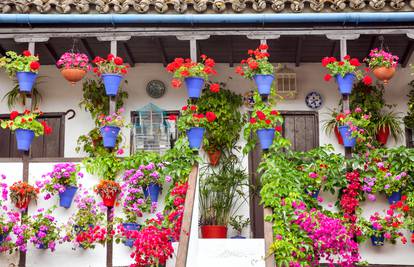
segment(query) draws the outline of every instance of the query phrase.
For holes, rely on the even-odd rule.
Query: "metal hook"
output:
[[[65,116],[66,116],[70,113],[71,113],[73,114],[66,119],[71,120],[72,119],[76,116],[76,112],[72,109],[70,109],[65,112]]]

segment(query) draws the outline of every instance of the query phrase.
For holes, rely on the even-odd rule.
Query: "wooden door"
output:
[[[285,111],[281,113],[284,118],[284,121],[282,135],[291,141],[293,150],[298,151],[306,151],[319,146],[319,127],[318,112],[299,111]],[[249,154],[249,164],[250,182],[253,188],[250,197],[250,213],[252,233],[254,238],[264,238],[263,223],[263,208],[260,204],[261,199],[260,194],[261,185],[260,182],[260,174],[256,172],[261,160],[261,152],[260,145],[257,145],[253,151]]]

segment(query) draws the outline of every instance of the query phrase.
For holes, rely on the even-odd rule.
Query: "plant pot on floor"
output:
[[[32,143],[35,136],[34,131],[25,129],[16,129],[15,132],[16,139],[17,145],[17,149],[20,151],[29,151],[30,149],[31,143]]]
[[[189,145],[191,149],[200,149],[202,142],[205,129],[206,128],[197,127],[193,127],[186,131],[189,142]]]
[[[203,86],[204,86],[204,79],[199,77],[188,77],[184,79],[184,80],[187,89],[188,97],[192,99],[196,99],[200,98]]]
[[[79,187],[73,186],[66,186],[65,191],[61,193],[59,193],[60,201],[59,203],[61,207],[68,208],[70,208],[72,202],[78,188]]]
[[[343,140],[341,135],[337,126],[334,127],[334,132],[336,137],[338,141],[338,144],[343,145]]]
[[[161,188],[158,184],[152,183],[151,182],[148,186],[143,188],[145,198],[149,198],[147,197],[149,196],[152,203],[158,202],[158,197],[160,193]]]
[[[61,72],[62,76],[73,85],[83,79],[83,78],[86,74],[86,71],[81,69],[73,68],[69,68],[67,69],[62,69]]]
[[[132,231],[139,231],[141,227],[141,225],[136,223],[122,223],[124,230],[129,232]],[[132,247],[135,241],[135,238],[128,238],[123,242],[126,246],[131,247]]]
[[[107,96],[116,96],[118,92],[118,89],[123,78],[123,76],[118,74],[102,74],[102,78]]]
[[[261,146],[262,150],[269,149],[270,146],[272,145],[275,133],[275,129],[258,129],[256,132]]]
[[[371,236],[371,241],[372,245],[377,247],[382,246],[384,245],[384,241],[385,239],[384,234],[380,234],[379,236]]]
[[[219,150],[214,150],[212,151],[207,151],[207,153],[209,157],[209,161],[211,166],[217,166],[220,160],[221,154],[222,152]]]
[[[387,197],[389,204],[393,204],[401,200],[402,196],[401,191],[397,191],[399,192],[394,192],[389,196],[387,196]]]
[[[105,126],[100,129],[100,130],[103,140],[103,144],[105,148],[113,148],[115,147],[117,138],[120,131],[120,128],[115,126]]]
[[[389,80],[394,76],[395,72],[396,71],[394,67],[386,68],[388,67],[378,67],[373,70],[373,72],[377,79],[382,81],[385,83],[383,84],[388,84]]]
[[[390,128],[388,127],[380,127],[376,135],[376,139],[380,144],[385,145],[386,145],[388,138],[390,134]]]
[[[345,125],[343,126],[339,126],[338,129],[340,133],[343,140],[343,144],[345,148],[346,147],[351,148],[355,146],[356,142],[356,138],[354,137],[352,137],[352,133],[349,126]]]
[[[337,75],[335,76],[336,80],[339,90],[342,95],[350,95],[352,91],[354,80],[355,82],[355,75],[353,74],[347,73],[343,78],[341,75]]]
[[[274,78],[274,75],[266,75],[258,74],[253,76],[253,79],[258,89],[259,94],[263,97],[267,97],[269,94],[270,96],[271,88]]]
[[[202,238],[227,238],[227,228],[226,226],[214,225],[202,225],[201,228]]]
[[[17,81],[18,79],[19,88],[20,92],[29,93],[31,92],[35,83],[38,74],[33,72],[17,72],[16,75]]]

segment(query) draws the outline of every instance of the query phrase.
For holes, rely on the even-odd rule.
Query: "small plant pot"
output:
[[[200,77],[188,77],[184,79],[184,80],[187,89],[188,97],[192,99],[196,99],[200,98],[203,86],[204,86],[204,79]]]
[[[38,74],[33,72],[17,72],[16,75],[17,81],[18,79],[19,88],[20,92],[26,93],[30,93],[32,90],[36,80]]]
[[[200,149],[202,142],[205,129],[206,128],[198,127],[193,127],[186,131],[189,142],[189,145],[191,149]]]
[[[78,188],[79,187],[73,186],[66,186],[65,191],[61,193],[59,193],[60,201],[59,203],[61,207],[68,208],[70,208],[72,202]]]
[[[136,223],[123,223],[123,228],[127,231],[139,231],[141,227],[141,225]],[[132,248],[135,241],[135,239],[133,238],[128,238],[123,242],[125,246],[130,247]]]
[[[388,68],[386,67],[378,67],[373,70],[373,72],[377,79],[383,81],[384,84],[388,84],[389,80],[394,76],[396,69],[393,67]]]
[[[380,144],[385,145],[386,145],[388,138],[390,134],[390,128],[388,127],[381,127],[376,135],[376,139]]]
[[[29,198],[30,199],[20,200],[15,203],[16,208],[20,209],[25,210],[27,209],[30,203],[31,199]]]
[[[258,89],[259,94],[263,97],[263,96],[267,97],[269,94],[270,96],[271,88],[274,78],[274,75],[266,75],[258,74],[253,76],[253,79]]]
[[[221,154],[222,152],[219,150],[215,150],[213,151],[207,151],[207,153],[209,157],[209,161],[211,166],[217,166],[220,160]]]
[[[35,136],[34,131],[25,129],[16,129],[15,132],[17,147],[18,150],[21,151],[29,151],[32,143]]]
[[[5,242],[6,240],[9,235],[7,232],[6,234],[4,234],[0,235],[0,245],[3,244],[4,240]]]
[[[83,78],[86,74],[86,71],[81,69],[73,68],[69,68],[67,69],[62,69],[61,72],[62,76],[73,85],[83,79]]]
[[[269,149],[270,146],[272,145],[275,134],[275,129],[258,129],[256,132],[257,135],[261,146],[262,150]]]
[[[305,189],[305,193],[311,196],[312,198],[317,199],[319,195],[320,191],[321,190],[317,190],[310,192],[307,190],[309,189]]]
[[[104,195],[100,194],[101,197],[103,201],[103,203],[106,207],[110,208],[114,207],[117,196],[117,193],[113,193],[115,194],[108,195]]]
[[[101,74],[107,96],[116,96],[118,92],[118,89],[123,78],[123,76],[118,74]]]
[[[205,239],[214,238],[227,238],[227,228],[226,226],[214,225],[202,225],[201,228],[202,238],[207,238]]]
[[[115,147],[117,138],[120,131],[120,128],[115,126],[105,126],[100,129],[103,140],[103,144],[105,148],[113,148]]]
[[[356,78],[354,74],[349,73],[342,77],[341,75],[337,75],[335,76],[338,86],[339,90],[342,95],[350,95],[352,91],[353,84]]]
[[[380,236],[371,236],[371,242],[373,246],[377,247],[382,246],[384,245],[384,241],[385,239],[384,234],[380,234]]]
[[[143,188],[144,194],[144,195],[147,199],[149,195],[150,198],[152,203],[158,202],[158,197],[160,193],[161,188],[158,184],[150,183],[148,186]]]
[[[334,127],[334,132],[336,137],[338,141],[338,144],[343,145],[343,140],[341,135],[337,126]]]
[[[339,126],[338,129],[342,137],[343,141],[344,148],[345,147],[351,148],[354,147],[356,144],[356,138],[351,135],[350,127],[346,125],[342,126]]]
[[[235,236],[231,237],[231,239],[245,239],[247,238],[240,235]]]
[[[387,197],[389,204],[393,204],[401,200],[402,196],[401,191],[397,191],[399,192],[394,192],[389,196],[387,196]]]

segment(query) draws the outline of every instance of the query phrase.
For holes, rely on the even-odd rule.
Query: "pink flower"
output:
[[[385,238],[387,239],[391,239],[392,236],[391,235],[389,232],[386,232],[384,235]]]
[[[121,155],[124,154],[124,150],[121,148],[117,150],[117,155]]]

